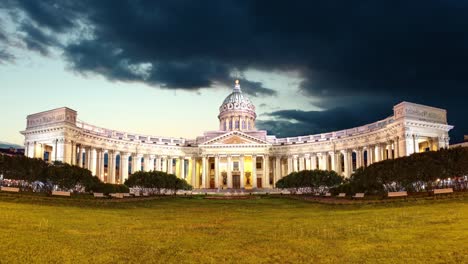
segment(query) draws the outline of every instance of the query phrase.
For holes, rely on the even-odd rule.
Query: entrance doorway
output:
[[[210,189],[214,189],[215,187],[215,180],[216,179],[212,178],[210,180]]]
[[[257,178],[257,188],[263,188],[262,185],[262,179],[261,178]]]
[[[240,175],[232,175],[233,185],[233,189],[240,189]]]

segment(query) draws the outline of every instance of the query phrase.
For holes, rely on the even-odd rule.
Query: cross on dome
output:
[[[235,81],[235,85],[233,91],[236,92],[241,92],[240,83],[239,85],[239,81],[237,78]]]

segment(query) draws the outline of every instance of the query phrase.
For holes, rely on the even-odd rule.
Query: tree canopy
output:
[[[321,191],[340,184],[343,182],[344,178],[333,171],[315,170],[303,170],[305,171],[294,172],[284,177],[277,182],[276,185],[279,188],[291,189],[294,192],[300,191],[304,193],[309,193]]]
[[[175,194],[178,190],[191,190],[192,186],[187,183],[184,179],[177,178],[176,175],[163,172],[159,171],[151,171],[149,172],[139,171],[129,176],[129,178],[125,181],[125,185],[130,187],[137,188],[153,190],[157,193],[161,193],[162,190],[173,190]]]
[[[350,190],[354,192],[381,193],[402,190],[411,191],[427,191],[447,184],[447,180],[451,179],[453,187],[457,187],[457,178],[468,175],[468,148],[463,148],[459,147],[451,149],[442,149],[438,151],[434,151],[414,154],[410,156],[391,160],[387,160],[373,164],[366,168],[360,168],[353,173],[350,179]]]

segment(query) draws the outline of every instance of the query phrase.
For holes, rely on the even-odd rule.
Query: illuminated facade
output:
[[[94,126],[78,120],[76,111],[68,108],[61,108],[34,114],[27,116],[27,129],[21,132],[25,137],[25,155],[29,157],[41,158],[51,161],[60,161],[87,168],[104,182],[121,183],[133,172],[141,170],[148,171],[153,170],[164,171],[185,179],[195,188],[264,189],[273,188],[276,181],[292,172],[307,169],[333,170],[347,178],[358,168],[387,159],[391,159],[409,155],[416,152],[435,150],[449,147],[448,131],[454,127],[447,124],[446,110],[405,102],[394,106],[392,116],[374,123],[341,131],[287,138],[276,138],[265,131],[256,129],[255,123],[256,117],[255,106],[241,90],[237,80],[234,89],[223,102],[219,109],[219,130],[206,132],[195,139],[153,136],[117,131]]]

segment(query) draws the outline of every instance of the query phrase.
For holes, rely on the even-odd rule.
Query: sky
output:
[[[393,114],[392,107],[403,100],[447,109],[449,124],[456,126],[451,133],[451,143],[460,142],[468,131],[468,85],[468,1],[451,0],[441,1],[423,0],[405,1],[255,1],[251,0],[223,1],[109,1],[49,1],[4,0],[0,2],[0,95],[2,111],[0,118],[0,141],[22,144],[24,139],[19,132],[25,128],[27,115],[64,106],[77,110],[79,120],[106,128],[149,135],[194,138],[204,132],[218,129],[218,109],[224,98],[230,93],[235,79],[240,79],[241,87],[257,107],[257,127],[279,137],[315,134],[355,127],[383,119]]]

